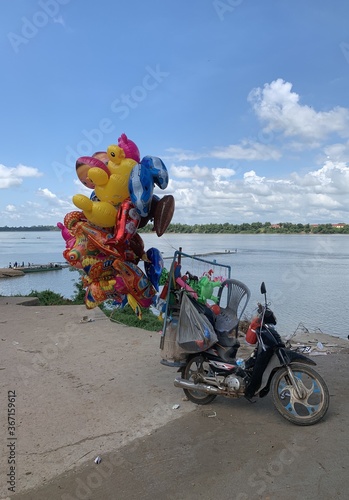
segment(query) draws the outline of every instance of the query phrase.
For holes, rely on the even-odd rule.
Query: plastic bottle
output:
[[[244,369],[245,367],[245,363],[244,359],[240,358],[237,358],[236,361],[236,365],[241,368]]]

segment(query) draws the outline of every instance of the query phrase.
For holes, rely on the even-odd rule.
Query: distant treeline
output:
[[[10,227],[8,226],[0,227],[0,231],[4,232],[8,232],[15,231],[13,232],[23,231],[27,232],[31,231],[35,232],[42,231],[58,231],[59,229],[55,226],[45,226],[39,225],[41,226],[32,226],[28,227],[24,226],[16,227]]]
[[[170,224],[166,231],[168,233],[187,233],[210,234],[232,234],[245,233],[256,234],[260,233],[269,234],[274,234],[278,233],[285,234],[315,234],[319,233],[326,234],[335,234],[340,233],[345,234],[349,234],[349,225],[345,224],[320,224],[316,225],[304,224],[294,224],[289,222],[274,224],[267,222],[263,223],[259,222],[235,224],[224,223],[222,224],[197,224],[193,225],[181,224]],[[140,230],[140,232],[152,232],[152,225],[149,224]]]
[[[251,223],[235,224],[226,223],[220,224],[216,223],[188,225],[186,224],[170,224],[167,229],[167,233],[228,234],[248,233],[253,234],[263,233],[264,234],[316,234],[320,233],[325,234],[349,234],[349,225],[344,223],[334,224],[295,224],[288,222],[273,224],[269,222],[262,223],[260,222],[255,222]],[[58,231],[59,229],[55,226],[33,226],[27,227],[23,226],[17,227],[6,227],[0,227],[0,231]],[[153,225],[149,222],[144,228],[138,230],[142,233],[151,233],[153,229]]]

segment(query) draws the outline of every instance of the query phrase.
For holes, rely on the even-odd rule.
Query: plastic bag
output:
[[[207,317],[201,312],[197,308],[195,304],[196,301],[188,296],[187,294],[183,294],[179,316],[178,333],[177,342],[181,348],[190,353],[200,352],[206,350],[218,341],[217,336],[211,323]]]

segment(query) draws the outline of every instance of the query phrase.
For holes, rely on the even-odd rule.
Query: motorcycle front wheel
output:
[[[193,382],[200,383],[203,377],[207,376],[210,370],[208,362],[205,361],[202,356],[198,355],[190,359],[182,371],[182,376],[183,378]],[[184,392],[188,399],[194,403],[199,405],[203,405],[211,403],[217,396],[213,394],[208,394],[202,391],[191,390],[187,389],[183,389]]]
[[[327,411],[329,406],[329,392],[326,383],[318,373],[312,368],[307,365],[298,363],[294,363],[290,365],[295,380],[302,395],[300,398],[297,393],[296,389],[292,384],[287,369],[283,367],[276,372],[272,380],[271,391],[274,404],[279,413],[286,419],[295,424],[303,426],[315,424],[323,418]]]

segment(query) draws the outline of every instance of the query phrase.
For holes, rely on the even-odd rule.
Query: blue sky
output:
[[[93,1],[75,0],[3,0],[0,6],[1,88],[0,206],[1,226],[55,224],[75,208],[71,200],[74,194],[92,194],[77,179],[74,163],[78,157],[107,149],[123,132],[138,145],[141,155],[159,156],[167,166],[171,182],[165,191],[155,190],[158,195],[173,194],[177,203],[173,222],[189,223],[227,222],[237,224],[245,222],[349,222],[349,5],[347,1],[302,0],[163,0]]]

